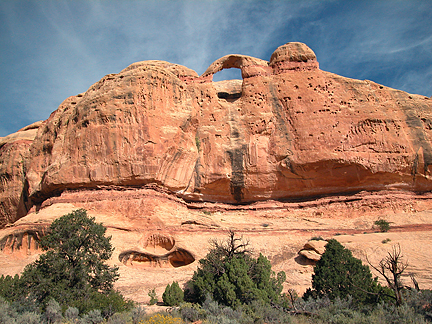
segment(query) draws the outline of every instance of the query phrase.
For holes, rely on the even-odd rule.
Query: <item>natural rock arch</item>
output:
[[[212,63],[202,75],[205,78],[209,77],[213,78],[214,74],[224,69],[237,68],[241,70],[242,74],[242,78],[246,78],[251,77],[256,75],[269,74],[270,69],[267,61],[245,55],[231,54],[218,59]]]

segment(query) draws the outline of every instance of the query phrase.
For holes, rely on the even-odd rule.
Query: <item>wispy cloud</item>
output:
[[[362,2],[358,1],[348,9],[344,8],[334,16],[324,17],[319,21],[323,29],[330,33],[329,39],[333,41],[340,40],[339,44],[333,45],[329,42],[322,47],[323,51],[320,63],[322,67],[339,74],[361,79],[369,79],[410,92],[414,92],[432,96],[432,89],[430,75],[432,71],[432,26],[427,22],[432,21],[432,3],[422,1],[388,1]],[[416,81],[414,75],[423,76]],[[412,80],[409,84],[400,80]],[[424,82],[429,76],[429,82]]]
[[[246,54],[268,60],[275,48],[289,41],[303,41],[314,50],[323,69],[353,78],[368,79],[411,92],[432,96],[432,26],[432,6],[429,1],[243,1],[237,0],[209,1],[148,1],[126,0],[122,1],[26,0],[0,1],[0,45],[2,49],[0,65],[0,137],[39,119],[45,119],[68,96],[82,92],[106,74],[118,72],[133,62],[152,59],[164,60],[184,65],[201,73],[216,59],[230,53]]]

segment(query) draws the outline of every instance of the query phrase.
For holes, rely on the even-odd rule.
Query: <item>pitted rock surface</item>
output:
[[[393,188],[419,192],[432,190],[431,172],[432,100],[428,98],[385,87],[370,81],[354,80],[320,70],[314,52],[303,43],[288,43],[275,50],[269,62],[244,55],[228,55],[214,62],[202,76],[186,67],[162,61],[147,61],[135,63],[116,74],[107,75],[84,93],[68,98],[40,126],[20,133],[32,132],[32,138],[3,145],[0,153],[2,176],[1,222],[5,224],[23,216],[31,206],[71,189],[92,189],[104,186],[141,187],[156,183],[186,200],[244,204],[269,199],[286,199],[389,189]],[[242,69],[243,80],[212,82],[213,74],[228,68]],[[16,139],[17,135],[13,134],[5,138]]]

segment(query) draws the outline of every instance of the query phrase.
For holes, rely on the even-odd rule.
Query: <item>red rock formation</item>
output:
[[[275,50],[269,62],[243,55],[228,55],[214,62],[201,77],[186,67],[159,61],[146,61],[133,64],[117,74],[107,75],[83,94],[68,98],[40,127],[30,149],[30,158],[24,158],[27,172],[18,174],[13,182],[17,192],[27,192],[23,185],[28,182],[28,195],[35,205],[67,189],[96,188],[103,186],[124,186],[140,187],[155,183],[188,200],[233,203],[244,203],[269,199],[280,199],[396,188],[413,191],[428,191],[432,189],[431,173],[432,100],[424,96],[414,95],[382,86],[371,81],[354,80],[320,70],[314,52],[302,43],[288,43]],[[213,74],[225,68],[241,68],[243,80],[212,82]],[[8,157],[2,160],[2,169],[8,163],[22,163],[8,153]],[[12,221],[20,216],[3,216],[2,222]]]
[[[28,199],[27,185],[26,184],[25,162],[29,157],[29,148],[33,140],[36,135],[37,129],[42,122],[37,122],[24,128],[13,134],[0,138],[0,227],[5,224],[14,222],[22,216],[26,215],[31,204]]]

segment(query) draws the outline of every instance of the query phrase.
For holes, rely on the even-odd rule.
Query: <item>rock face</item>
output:
[[[0,140],[0,228],[0,261],[0,275],[19,273],[41,253],[39,242],[53,220],[76,209],[83,208],[105,226],[115,248],[110,264],[119,266],[120,278],[115,286],[127,297],[140,302],[148,301],[146,292],[153,289],[161,296],[167,284],[176,281],[184,283],[191,278],[200,258],[206,255],[211,239],[223,240],[230,229],[250,240],[253,250],[268,257],[275,271],[287,272],[286,288],[294,288],[300,293],[310,286],[313,266],[324,251],[325,241],[310,241],[311,237],[336,238],[359,257],[377,264],[393,244],[400,244],[422,288],[430,288],[430,268],[432,192],[431,170],[432,100],[385,87],[370,81],[353,80],[320,70],[314,52],[302,43],[288,43],[276,49],[269,61],[241,55],[228,55],[214,62],[201,76],[186,67],[159,61],[137,62],[119,73],[106,76],[84,93],[66,99],[46,121],[33,124]],[[227,68],[241,68],[242,80],[212,81],[214,73]],[[392,225],[389,233],[374,233],[373,224],[378,219],[385,219]]]
[[[34,139],[19,140],[0,145],[1,207],[0,223],[5,224],[25,215],[32,205],[40,206],[45,200],[67,190],[95,189],[108,187],[139,188],[156,184],[186,200],[242,204],[269,199],[285,199],[378,190],[397,189],[420,192],[432,190],[431,171],[432,99],[384,87],[371,81],[353,80],[320,70],[314,52],[302,43],[288,43],[275,50],[269,62],[244,55],[228,55],[214,62],[202,76],[185,67],[161,61],[136,62],[119,73],[106,76],[84,93],[67,99],[39,126]],[[225,68],[241,68],[243,80],[212,82],[213,74]]]
[[[0,138],[0,227],[8,223],[12,223],[21,217],[26,215],[31,204],[28,198],[28,188],[26,180],[26,163],[29,158],[29,149],[36,135],[38,128],[43,122],[37,122],[18,131],[18,132],[2,138]]]

